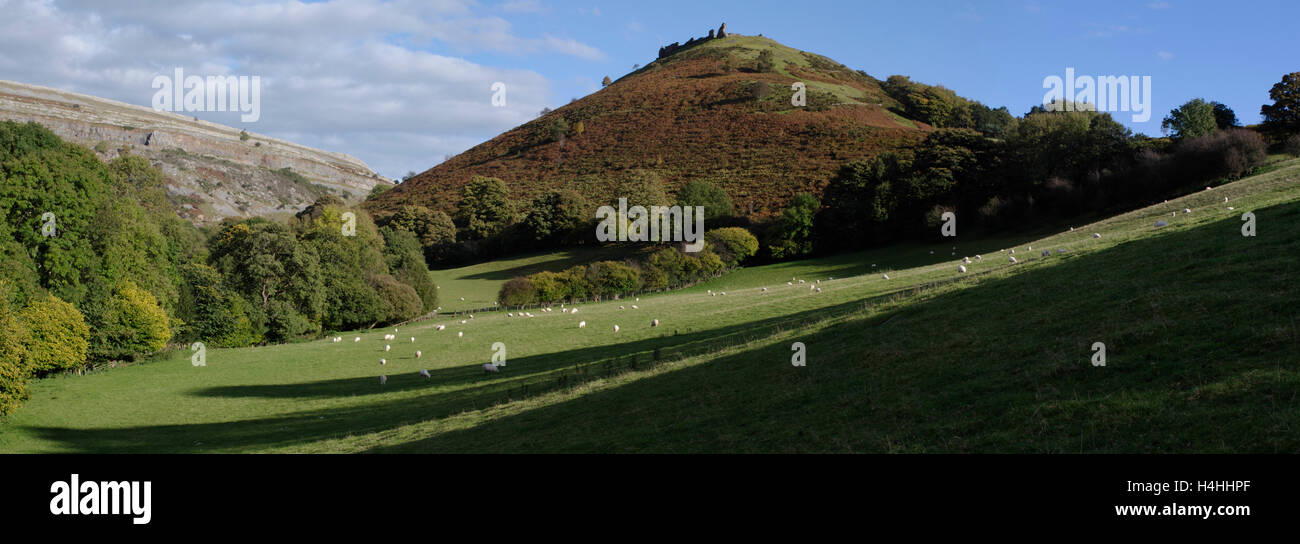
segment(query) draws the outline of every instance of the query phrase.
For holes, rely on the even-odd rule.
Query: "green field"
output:
[[[962,241],[930,246],[918,245],[750,268],[680,292],[580,305],[578,315],[532,309],[533,319],[485,311],[465,321],[442,318],[401,327],[391,352],[383,352],[385,329],[292,345],[208,351],[206,367],[191,366],[189,351],[174,352],[149,363],[32,383],[32,399],[0,426],[1,452],[1049,452],[1300,452],[1300,286],[1300,161],[1289,161],[1269,173],[1033,240]],[[499,283],[521,271],[587,257],[558,253],[437,272],[445,312],[464,295],[467,308],[490,304]],[[481,372],[497,341],[506,345],[509,365],[498,375]],[[1244,211],[1257,215],[1258,237],[1240,235]],[[807,345],[807,367],[791,366],[792,342]],[[1107,366],[1090,365],[1093,342],[1106,343]],[[960,275],[959,258],[984,256]],[[1014,244],[1020,264],[1010,264],[1003,249]]]

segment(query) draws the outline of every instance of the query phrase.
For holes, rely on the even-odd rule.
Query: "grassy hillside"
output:
[[[383,352],[382,331],[346,335],[345,340],[208,352],[206,367],[193,367],[186,352],[145,364],[84,376],[36,381],[30,402],[0,427],[0,451],[210,452],[655,451],[1111,452],[1120,451],[1274,452],[1300,450],[1300,309],[1300,160],[1266,174],[1016,245],[1019,264],[1009,264],[1000,242],[960,242],[956,259],[949,245],[889,250],[743,270],[706,286],[652,297],[583,305],[578,315],[536,312],[535,319],[485,312],[464,324],[446,319],[402,328],[391,352]],[[484,374],[476,365],[490,360],[493,342],[506,343],[509,363],[501,374]],[[1240,215],[1248,209],[1257,215],[1259,237],[1242,238]],[[1091,345],[1099,340],[1107,345],[1108,366],[1091,366]],[[790,365],[792,341],[807,344],[807,367]],[[964,276],[956,271],[957,258],[983,254]],[[431,380],[415,374],[421,367],[432,370]],[[1068,250],[1040,258],[1043,248]]]
[[[475,147],[415,177],[367,204],[379,214],[409,203],[452,211],[463,187],[475,174],[505,179],[517,199],[526,200],[551,189],[566,187],[587,194],[610,194],[614,183],[633,169],[650,170],[662,176],[672,191],[694,178],[720,182],[741,212],[760,218],[783,208],[790,197],[801,191],[817,191],[842,163],[921,140],[930,128],[900,117],[887,109],[897,104],[882,91],[879,81],[826,58],[790,48],[764,37],[730,35],[655,61],[604,88]],[[584,132],[573,131],[561,141],[553,141],[548,128],[558,119],[564,119],[572,129],[581,121]],[[799,80],[807,84],[808,107],[791,106],[791,84]],[[755,72],[750,67],[761,51],[772,51],[775,69],[770,72]],[[755,88],[763,83],[769,92],[756,99]]]

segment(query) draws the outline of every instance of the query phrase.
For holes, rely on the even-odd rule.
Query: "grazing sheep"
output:
[[[822,291],[823,290],[819,287],[815,289],[816,293],[821,293]]]
[[[436,328],[437,331],[441,331],[446,329],[445,325],[438,325]]]
[[[354,342],[359,342],[361,340],[360,337],[356,337],[355,339],[354,337]]]
[[[816,286],[814,285],[810,285],[810,291],[816,289]]]
[[[422,357],[422,352],[418,350],[414,353],[416,354],[416,358],[418,359]]]
[[[764,287],[760,290],[763,292],[767,292],[769,290],[765,287]]]
[[[1013,264],[1017,263],[1017,261],[1015,257],[1013,256],[1011,257],[1009,257],[1009,262]]]
[[[585,320],[583,321],[581,321],[578,326],[580,328],[585,328],[586,324]]]
[[[1062,248],[1059,248],[1057,251],[1058,254],[1062,254],[1066,253],[1066,249]]]
[[[1045,249],[1041,251],[1041,256],[1043,257],[1047,257],[1051,255],[1050,250],[1047,250]]]
[[[499,369],[497,365],[491,363],[487,363],[482,365],[483,370],[486,372],[495,373],[499,371]]]
[[[464,297],[460,297],[460,301],[464,301],[465,300]]]
[[[410,337],[411,344],[412,343],[416,342],[415,341],[415,337]]]
[[[573,314],[577,314],[579,309],[575,308],[573,309],[572,309],[570,313]]]
[[[1168,225],[1169,224],[1165,221],[1156,221],[1155,223],[1155,227],[1159,228],[1160,227],[1164,227]]]
[[[972,262],[970,258],[968,257],[963,257],[963,261],[962,259],[963,264],[971,264]]]
[[[617,324],[613,326],[613,329],[615,333],[619,332],[620,328]]]
[[[633,310],[638,309],[639,309],[637,305],[633,305],[631,306]]]
[[[1236,208],[1230,206],[1230,207],[1226,208],[1230,211],[1232,211]]]
[[[656,327],[659,326],[659,322],[660,323],[658,319],[654,319],[653,321],[652,319],[651,325],[652,327]]]
[[[1032,251],[1032,246],[1027,246],[1027,251]]]
[[[1186,207],[1183,211],[1184,214],[1190,214],[1191,210],[1187,208]]]
[[[467,320],[461,320],[460,323],[463,324],[467,324]]]
[[[514,314],[512,313],[508,313],[507,316],[513,318],[514,316]]]
[[[804,284],[807,282],[805,280],[799,280],[799,282],[797,283]]]
[[[787,282],[788,287],[793,285],[793,282]]]
[[[977,254],[976,256],[976,260],[981,261],[982,261],[982,256]]]
[[[720,293],[722,296],[726,296],[726,292],[722,292]]]
[[[427,378],[431,378],[431,376],[428,370],[426,369],[421,369],[423,370],[419,371],[419,375],[424,377]]]
[[[391,345],[386,345],[385,348],[385,352],[389,352],[391,349]]]
[[[386,375],[381,375],[379,381],[380,384],[382,385],[386,384],[387,379]]]
[[[1101,237],[1102,236],[1098,233],[1094,233],[1093,236],[1094,239],[1100,239]]]
[[[1010,249],[1009,252],[1010,254],[1014,254],[1015,252],[1015,250],[1014,249]]]
[[[882,274],[882,278],[885,280],[889,280],[889,278],[887,274]]]
[[[382,359],[381,357],[381,365],[386,365],[386,359]]]
[[[619,306],[620,311],[621,310],[625,310],[625,307],[623,306]]]
[[[458,331],[458,337],[463,337],[463,331]]]
[[[1224,203],[1230,202],[1229,201],[1229,199],[1226,195],[1224,198]]]
[[[959,273],[963,273],[963,274],[967,272],[967,268],[963,265],[959,265],[958,269]]]

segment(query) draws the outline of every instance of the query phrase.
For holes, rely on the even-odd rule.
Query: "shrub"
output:
[[[1287,139],[1285,145],[1285,151],[1294,157],[1300,157],[1300,134],[1296,134]]]
[[[20,314],[20,318],[29,332],[27,351],[28,370],[36,375],[77,368],[85,363],[89,346],[90,331],[81,312],[72,305],[53,296],[47,296],[31,303]]]
[[[739,227],[729,227],[709,231],[706,235],[706,239],[716,254],[728,268],[736,266],[745,259],[757,253],[759,245],[757,238],[746,229]]]
[[[407,320],[423,314],[423,304],[417,292],[412,286],[402,283],[391,275],[381,274],[371,278],[370,282],[372,287],[382,300],[383,318],[386,322],[393,323]]]
[[[579,265],[571,268],[562,273],[560,279],[565,284],[565,289],[571,299],[577,300],[589,298],[593,293],[593,287],[588,279],[588,271],[586,266]]]
[[[25,360],[28,331],[10,310],[6,284],[0,281],[0,331],[4,331],[0,336],[0,416],[9,414],[19,408],[22,402],[28,398],[27,381],[29,374]]]
[[[640,286],[640,279],[637,270],[625,264],[611,261],[603,261],[592,264],[588,270],[588,275],[595,287],[597,294],[604,296],[619,295],[635,291]]]
[[[547,271],[543,271],[532,275],[528,277],[536,293],[537,301],[543,303],[550,303],[562,300],[569,294],[562,275]]]
[[[516,277],[503,284],[498,296],[500,304],[507,307],[514,306],[521,306],[537,303],[537,292],[532,283],[527,277]]]
[[[106,301],[93,330],[93,354],[96,358],[109,359],[133,359],[137,356],[151,354],[163,349],[172,335],[169,318],[154,296],[129,280],[122,280],[115,287]]]
[[[733,202],[722,188],[703,180],[692,180],[684,185],[677,195],[678,204],[684,206],[704,206],[705,221],[725,217],[732,217],[734,210]]]

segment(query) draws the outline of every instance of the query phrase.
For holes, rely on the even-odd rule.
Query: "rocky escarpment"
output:
[[[167,179],[168,191],[180,215],[197,223],[217,222],[224,218],[296,213],[327,193],[359,204],[377,184],[393,184],[353,157],[339,153],[328,152],[186,116],[50,88],[0,80],[0,119],[41,123],[66,140],[90,147],[106,160],[127,153],[146,157],[162,170]]]

